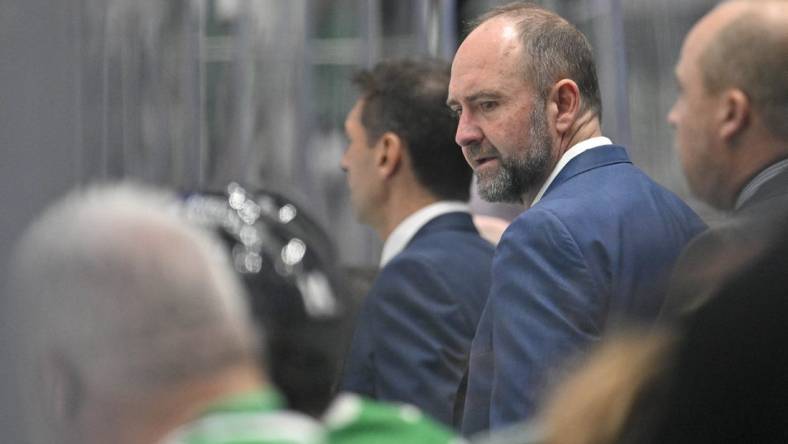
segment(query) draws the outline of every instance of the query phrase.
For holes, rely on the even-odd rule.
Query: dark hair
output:
[[[514,2],[492,9],[469,24],[469,32],[483,23],[497,17],[508,17],[515,21],[519,31],[525,54],[529,56],[531,60],[524,60],[524,77],[532,80],[542,99],[545,99],[549,90],[555,82],[565,77],[576,82],[582,97],[581,109],[585,111],[592,110],[601,121],[602,107],[600,96],[597,73],[590,42],[575,26],[556,14],[535,4],[524,2]]]
[[[440,199],[468,201],[470,194],[472,171],[465,161],[460,148],[455,143],[456,120],[445,104],[450,76],[450,65],[441,59],[399,59],[380,62],[373,69],[360,72],[352,79],[361,91],[363,103],[361,121],[370,143],[377,140],[386,132],[393,132],[403,140],[408,151],[416,178],[424,188]]]
[[[759,13],[752,11],[743,14],[724,27],[707,47],[701,56],[699,63],[706,90],[711,93],[716,93],[727,87],[734,87],[742,90],[762,114],[765,126],[776,136],[783,140],[788,140],[788,124],[786,118],[788,107],[788,83],[785,79],[788,72],[788,36],[783,28],[776,23],[772,25]]]

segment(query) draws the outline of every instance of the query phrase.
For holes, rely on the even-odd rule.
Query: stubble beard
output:
[[[542,184],[548,175],[547,171],[551,158],[551,143],[543,110],[537,106],[530,114],[529,145],[513,156],[499,158],[499,168],[494,172],[485,174],[478,171],[475,173],[477,181],[479,194],[485,201],[492,202],[521,203],[523,196]]]

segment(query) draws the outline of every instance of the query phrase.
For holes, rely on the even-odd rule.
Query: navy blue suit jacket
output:
[[[464,399],[464,381],[471,343],[490,288],[490,270],[494,247],[480,237],[468,213],[449,213],[436,217],[420,229],[402,252],[384,266],[362,305],[343,375],[343,389],[381,400],[406,402],[416,405],[428,414],[448,425],[458,426]]]
[[[493,285],[471,351],[468,389],[462,430],[466,434],[527,419],[533,414],[545,387],[556,374],[556,367],[568,357],[590,345],[612,325],[625,319],[652,321],[658,316],[672,265],[685,244],[705,227],[702,221],[676,196],[654,182],[630,163],[624,147],[609,145],[589,150],[571,160],[558,175],[539,202],[519,216],[505,232],[498,246],[493,263]]]

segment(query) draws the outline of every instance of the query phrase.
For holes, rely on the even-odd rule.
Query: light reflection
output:
[[[246,200],[238,211],[239,215],[244,222],[251,225],[260,217],[261,213],[261,208],[255,203],[251,200]]]
[[[262,257],[258,253],[250,251],[244,255],[244,262],[245,270],[249,273],[258,273],[262,268]]]
[[[246,246],[254,246],[260,242],[260,237],[256,228],[248,225],[244,225],[239,232],[239,236],[242,243]]]
[[[328,280],[322,272],[314,271],[304,275],[299,275],[296,282],[303,297],[305,309],[311,317],[329,317],[334,316],[337,312],[337,303]]]
[[[297,215],[297,210],[295,206],[291,204],[287,204],[279,209],[278,215],[280,222],[286,224],[293,220]]]
[[[246,201],[246,194],[243,188],[235,183],[230,183],[228,186],[228,200],[230,207],[236,210],[240,210],[243,206]]]
[[[306,251],[306,246],[304,242],[297,238],[293,238],[282,248],[281,255],[282,261],[289,266],[293,266],[301,262],[305,255]]]

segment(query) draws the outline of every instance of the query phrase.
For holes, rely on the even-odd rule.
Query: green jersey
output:
[[[340,394],[332,404],[324,417],[324,423],[328,430],[328,443],[336,444],[457,444],[466,442],[448,429],[424,416],[421,411],[414,406],[382,403],[352,394]]]
[[[161,444],[404,444],[460,444],[465,442],[448,429],[424,416],[419,409],[409,405],[388,404],[349,394],[342,394],[334,401],[324,417],[325,428],[308,416],[295,412],[283,410],[281,398],[273,391],[264,391],[229,398],[211,407],[199,419],[178,429]]]
[[[282,403],[280,396],[271,389],[228,398],[212,406],[197,420],[182,427],[161,443],[164,444],[324,444],[325,433],[323,428],[317,421],[303,414],[281,409]]]

